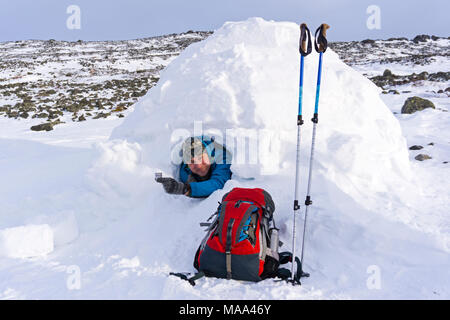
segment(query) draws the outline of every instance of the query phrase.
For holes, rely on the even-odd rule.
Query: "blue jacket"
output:
[[[215,191],[215,190],[222,189],[225,184],[231,177],[232,173],[230,168],[231,164],[226,162],[228,156],[228,162],[231,162],[231,155],[227,152],[225,148],[218,144],[215,144],[213,139],[206,137],[202,137],[206,149],[210,158],[215,160],[211,165],[206,181],[204,180],[193,173],[185,163],[182,163],[180,169],[180,180],[186,184],[188,181],[191,191],[190,196],[200,198],[207,197]],[[219,145],[221,150],[215,150]],[[194,179],[199,181],[190,182]],[[191,178],[189,179],[190,174]]]

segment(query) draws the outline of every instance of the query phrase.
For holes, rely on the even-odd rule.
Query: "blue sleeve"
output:
[[[186,183],[188,179],[188,175],[189,175],[187,171],[186,170],[186,164],[182,163],[179,170],[179,177],[181,182]]]
[[[208,197],[210,194],[219,189],[222,189],[225,184],[231,177],[232,173],[230,169],[231,164],[216,164],[216,165],[212,172],[210,179],[200,182],[193,182],[189,183],[191,190],[190,197]]]

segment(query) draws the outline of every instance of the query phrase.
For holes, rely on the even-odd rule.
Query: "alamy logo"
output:
[[[380,290],[381,288],[381,271],[378,265],[370,265],[367,269],[366,273],[370,274],[366,281],[367,288],[370,290]]]
[[[367,7],[366,12],[369,16],[366,21],[366,25],[369,30],[372,30],[377,29],[377,30],[381,29],[381,11],[379,6],[375,5],[371,5]]]
[[[66,271],[69,275],[66,282],[67,288],[69,290],[77,290],[81,289],[81,271],[78,265],[72,265],[68,267]]]
[[[198,137],[204,135],[214,137],[214,141],[220,145],[224,145],[226,149],[231,155],[231,157],[223,156],[224,151],[219,151],[215,159],[216,163],[225,163],[235,165],[252,165],[257,166],[261,175],[268,175],[277,174],[282,162],[280,157],[282,146],[282,142],[288,134],[287,132],[262,129],[232,128],[222,131],[216,128],[210,128],[204,131],[202,121],[194,121],[194,128],[193,135]],[[187,138],[192,136],[191,131],[184,128],[178,128],[173,131],[170,140],[173,144],[171,155],[172,164],[177,165],[181,164],[183,160],[180,150],[183,143]]]
[[[75,5],[71,5],[67,7],[66,13],[71,15],[67,18],[66,23],[66,25],[68,29],[72,30],[81,29],[81,10],[79,6]]]

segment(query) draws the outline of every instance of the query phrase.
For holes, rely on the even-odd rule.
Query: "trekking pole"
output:
[[[313,123],[312,142],[311,147],[309,169],[308,183],[307,190],[307,194],[305,202],[306,209],[305,210],[305,216],[303,234],[302,246],[300,264],[300,269],[303,268],[304,249],[305,239],[307,220],[308,208],[312,203],[310,194],[311,186],[311,182],[313,162],[314,148],[315,146],[316,128],[318,121],[318,115],[319,97],[321,81],[322,61],[322,57],[327,48],[326,31],[330,26],[326,24],[322,24],[315,32],[315,39],[314,43],[315,49],[319,54],[319,63],[317,81],[316,91],[315,108],[313,117],[311,120]],[[306,277],[310,275],[303,272],[303,270],[301,269],[300,273],[300,277],[304,276]]]
[[[296,225],[296,217],[297,213],[300,208],[298,198],[299,200],[299,175],[300,153],[300,139],[301,125],[303,124],[302,115],[302,102],[303,84],[304,62],[304,57],[311,53],[312,49],[310,32],[305,23],[300,24],[300,31],[299,50],[301,55],[300,60],[300,70],[299,93],[298,109],[297,124],[297,143],[296,164],[295,187],[294,209],[293,224],[292,256],[292,265],[291,269],[292,283],[295,283],[294,270],[295,259]]]

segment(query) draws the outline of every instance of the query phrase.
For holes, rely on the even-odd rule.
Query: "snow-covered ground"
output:
[[[185,48],[192,43],[206,38],[210,32],[191,32],[125,41],[79,41],[73,42],[50,40],[46,41],[40,40],[15,41],[0,43],[0,115],[19,120],[31,118],[30,127],[49,121],[55,125],[64,122],[84,121],[99,117],[122,117],[129,113],[128,109],[158,81],[160,71],[176,57]]]
[[[276,203],[276,215],[284,250],[290,250],[292,231],[299,59],[298,48],[298,25],[286,22],[270,22],[254,18],[243,22],[227,23],[207,39],[191,45],[164,70],[158,83],[130,109],[127,117],[59,124],[50,132],[29,131],[31,119],[0,118],[0,211],[0,299],[444,299],[450,299],[450,196],[448,188],[450,152],[448,96],[429,95],[437,107],[409,115],[399,114],[404,100],[412,94],[427,97],[427,86],[407,88],[413,93],[385,94],[360,73],[372,74],[373,65],[358,66],[358,72],[345,65],[331,49],[325,52],[312,189],[313,205],[309,213],[304,268],[312,275],[297,286],[271,280],[254,283],[204,278],[194,287],[178,278],[168,276],[169,272],[195,271],[192,265],[194,254],[204,233],[199,224],[212,214],[223,194],[235,187],[263,187],[271,193]],[[171,152],[184,135],[192,133],[200,121],[204,131],[215,131],[215,135],[253,134],[259,147],[244,154],[247,160],[232,166],[235,178],[205,200],[166,195],[154,179],[155,171],[172,174]],[[312,124],[310,120],[313,106],[318,55],[314,53],[306,58],[304,99],[301,155],[302,195],[305,191]],[[419,153],[427,153],[432,159],[420,162],[413,158]],[[413,152],[407,148],[419,144],[425,148]],[[248,161],[256,151],[258,164]],[[302,228],[304,210],[297,221]],[[407,73],[422,71],[411,66]],[[384,68],[377,65],[375,75]]]

